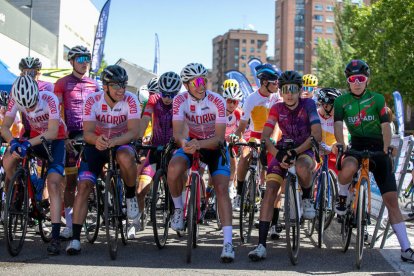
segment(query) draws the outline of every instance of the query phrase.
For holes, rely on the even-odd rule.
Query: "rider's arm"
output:
[[[153,112],[154,112],[154,107],[158,98],[156,94],[150,96],[146,104],[141,118],[140,125],[140,129],[138,135],[138,137],[143,137],[150,121],[151,121]]]
[[[138,134],[140,130],[140,119],[129,119],[127,122],[127,127],[128,129],[126,133],[121,135],[122,136],[112,138],[109,144],[109,147],[124,145],[129,143],[134,139],[138,138]]]
[[[98,137],[95,133],[96,125],[96,121],[84,121],[83,124],[83,129],[84,139],[86,143],[93,145],[95,145],[96,141],[98,138]]]
[[[271,141],[270,138],[273,131],[273,128],[269,127],[271,126],[265,126],[262,132],[262,140],[265,140],[266,148],[268,152],[274,156],[276,156],[277,150],[276,148]]]
[[[173,120],[172,124],[173,126],[173,136],[178,147],[184,147],[185,144],[187,140],[186,140],[188,136],[188,132],[185,132],[185,122],[180,120]]]
[[[274,130],[279,128],[278,125],[278,120],[279,116],[278,115],[278,111],[277,104],[276,104],[271,107],[271,108],[266,122],[264,126],[264,128],[262,132],[262,139],[265,140],[266,147],[267,151],[273,155],[275,157],[278,151],[273,144],[270,139],[271,136]]]
[[[1,129],[1,135],[4,139],[6,142],[10,143],[10,142],[13,138],[12,134],[10,130],[10,128],[12,125],[14,121],[14,117],[6,116],[5,115]]]
[[[151,116],[148,116],[144,114],[140,121],[140,123],[138,135],[139,138],[142,138],[145,133],[146,130],[150,121],[151,121]]]
[[[241,119],[238,127],[236,131],[235,130],[235,135],[239,137],[240,138],[244,132],[247,126],[248,121],[242,119],[242,121]]]
[[[54,140],[58,137],[59,123],[59,119],[50,119],[48,123],[48,130],[43,133],[37,136],[30,139],[29,141],[32,146],[38,145],[42,143],[40,137],[44,137],[47,140]]]
[[[245,131],[249,120],[251,115],[252,110],[255,105],[255,103],[253,104],[251,104],[251,100],[248,99],[254,99],[249,96],[250,97],[247,97],[243,106],[243,113],[238,127],[235,133],[235,135],[236,135],[241,138]]]
[[[376,97],[378,98],[377,103],[378,110],[380,123],[381,123],[381,127],[383,136],[384,148],[384,152],[387,153],[388,148],[391,144],[391,140],[392,136],[390,121],[391,121],[390,115],[387,107],[385,103],[385,97],[379,94]]]
[[[384,148],[384,152],[387,153],[388,148],[391,144],[391,140],[392,136],[391,127],[389,122],[384,122],[386,123],[382,123],[381,126],[383,136]]]
[[[320,119],[317,111],[315,102],[314,101],[310,99],[306,99],[305,105],[309,120],[308,123],[310,124],[311,128],[311,136],[319,143],[321,142],[322,138],[322,131]],[[312,144],[310,136],[306,141],[299,146],[300,147],[295,148],[296,153],[299,154],[311,148]]]
[[[211,138],[204,140],[199,140],[199,142],[200,148],[209,149],[216,149],[219,143],[220,142],[224,142],[225,135],[226,125],[225,123],[216,123],[215,128],[215,136],[214,136]]]

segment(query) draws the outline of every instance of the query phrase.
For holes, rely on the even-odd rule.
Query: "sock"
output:
[[[311,187],[307,188],[303,188],[302,186],[302,199],[309,199],[310,197],[311,191]]]
[[[348,193],[349,187],[351,183],[343,184],[341,184],[338,180],[337,184],[338,182],[338,194],[339,196],[343,196],[347,197],[348,195]]]
[[[241,195],[242,194],[243,184],[244,186],[244,181],[237,181],[237,195]]]
[[[222,227],[223,231],[223,236],[224,240],[223,241],[223,245],[227,244],[228,243],[232,244],[232,226],[224,226]]]
[[[183,207],[182,197],[181,195],[177,197],[173,197],[172,199],[173,199],[175,209],[182,209]]]
[[[80,241],[80,236],[83,225],[81,224],[74,224],[72,225],[73,233],[73,239],[76,240]]]
[[[71,228],[72,228],[72,218],[73,208],[71,207],[65,207],[64,212],[65,210],[65,217],[66,223],[66,227]]]
[[[279,213],[280,209],[278,208],[274,208],[274,212],[273,214],[272,221],[271,225],[274,226],[272,225],[277,225],[278,220],[279,216]]]
[[[60,233],[61,223],[52,223],[52,239],[59,239]]]
[[[262,244],[265,248],[266,246],[266,242],[268,233],[270,226],[270,222],[263,221],[259,221],[259,244]]]
[[[130,199],[131,198],[135,197],[135,185],[134,187],[130,187],[126,185],[125,186],[125,197]]]
[[[396,235],[400,245],[402,253],[403,252],[404,252],[411,247],[410,242],[408,239],[406,228],[406,226],[404,222],[401,222],[397,224],[393,224],[392,227]]]

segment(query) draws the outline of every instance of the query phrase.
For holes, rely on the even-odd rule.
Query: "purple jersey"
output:
[[[44,81],[39,80],[37,81],[39,92],[43,91],[47,91],[52,92],[54,91],[54,85],[52,83]]]
[[[173,135],[172,121],[173,113],[173,104],[165,105],[162,100],[161,96],[158,94],[152,94],[149,98],[144,111],[143,116],[147,116],[152,117],[152,127],[153,131],[152,140],[152,145],[156,146],[165,145],[169,142],[170,139]]]
[[[311,134],[311,126],[314,124],[320,124],[320,120],[317,111],[315,102],[311,99],[299,99],[298,106],[293,110],[289,109],[283,102],[279,102],[273,105],[271,109],[265,126],[272,128],[274,128],[277,122],[282,132],[282,138],[281,143],[283,144],[286,139],[293,139],[295,147],[296,147],[304,143]]]
[[[55,87],[54,91],[57,96],[59,100],[60,105],[63,106],[64,114],[64,120],[67,126],[69,133],[73,131],[79,131],[83,130],[83,110],[84,102],[89,95],[100,90],[98,85],[96,81],[86,76],[81,79],[71,74],[60,79],[55,83]]]

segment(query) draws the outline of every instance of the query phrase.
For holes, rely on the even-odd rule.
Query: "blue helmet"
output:
[[[269,80],[273,81],[274,80],[278,80],[280,74],[280,70],[279,70],[271,64],[265,63],[266,64],[262,64],[255,67],[256,73],[257,78],[261,80]]]

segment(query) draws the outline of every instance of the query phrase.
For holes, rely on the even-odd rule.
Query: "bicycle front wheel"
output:
[[[5,226],[4,230],[5,230],[6,243],[8,251],[12,256],[17,256],[21,251],[24,243],[27,230],[28,216],[29,211],[28,200],[27,182],[25,180],[25,174],[23,169],[18,169],[12,178],[9,185],[7,194],[5,210]]]
[[[321,248],[323,243],[323,238],[325,227],[326,212],[327,200],[327,177],[328,177],[325,171],[323,171],[321,177],[321,181],[318,186],[319,191],[318,206],[318,247]]]
[[[89,243],[93,244],[96,240],[99,232],[100,222],[100,218],[102,211],[102,205],[100,201],[101,195],[101,188],[103,184],[99,178],[96,185],[93,187],[88,199],[88,213],[85,220],[84,227],[86,238]]]
[[[299,250],[300,244],[300,213],[298,203],[298,192],[295,186],[295,181],[290,174],[286,180],[284,209],[285,225],[288,253],[292,264],[296,265],[298,261]]]
[[[357,215],[356,220],[357,218],[357,224],[356,247],[356,266],[360,270],[363,256],[364,244],[364,236],[366,227],[367,209],[366,210],[367,199],[366,188],[369,182],[365,179],[362,179],[360,185],[358,198]]]
[[[332,221],[335,216],[334,206],[335,206],[337,195],[337,190],[336,177],[337,177],[334,171],[330,170],[329,171],[329,180],[330,178],[329,184],[329,188],[326,193],[327,197],[326,213],[325,226],[325,230],[329,227]]]
[[[246,177],[247,181],[244,183],[241,196],[240,213],[239,221],[240,225],[240,237],[242,243],[248,243],[250,240],[252,230],[254,221],[255,197],[256,193],[256,185],[255,176],[254,172],[248,170]]]
[[[188,237],[187,240],[187,263],[191,263],[192,255],[192,248],[196,248],[197,224],[197,219],[196,196],[197,175],[193,174],[192,173],[190,184],[191,182],[190,190],[189,199],[188,197],[187,220]]]
[[[109,253],[112,260],[116,259],[117,255],[117,246],[119,231],[119,220],[118,216],[119,202],[116,189],[116,179],[112,171],[108,171],[106,176],[105,189],[104,213],[105,219],[106,236]]]

